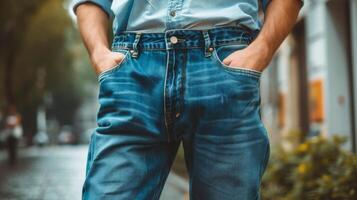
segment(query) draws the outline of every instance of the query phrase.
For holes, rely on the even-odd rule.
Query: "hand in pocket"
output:
[[[241,50],[234,51],[234,52],[230,54],[225,58],[222,61],[225,65],[233,67],[243,67],[248,69],[262,72],[267,66],[271,60],[271,56],[266,53],[262,48],[255,46],[249,45],[249,46]]]
[[[93,55],[91,58],[92,63],[96,74],[99,74],[112,68],[119,64],[124,58],[124,54],[120,52],[113,52],[108,49],[109,50],[104,50],[103,52],[99,52]]]

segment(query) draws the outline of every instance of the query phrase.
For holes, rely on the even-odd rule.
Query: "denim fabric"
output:
[[[163,33],[121,33],[115,36],[112,47],[113,51],[122,52],[125,56],[122,62],[98,76],[99,86],[99,100],[100,106],[97,117],[98,126],[92,136],[88,156],[86,178],[83,188],[83,200],[98,200],[159,199],[161,192],[180,143],[184,145],[185,157],[190,179],[190,199],[217,200],[252,200],[259,199],[259,186],[270,155],[269,139],[260,114],[260,82],[261,72],[241,67],[226,66],[221,62],[228,54],[246,47],[255,38],[251,33],[236,27],[222,27],[206,30],[170,30]]]

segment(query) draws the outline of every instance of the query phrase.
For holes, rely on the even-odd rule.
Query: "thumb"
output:
[[[112,54],[111,55],[116,62],[120,62],[124,57],[124,54],[120,52],[112,52]]]

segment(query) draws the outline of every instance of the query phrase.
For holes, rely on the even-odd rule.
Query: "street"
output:
[[[87,151],[87,146],[83,145],[81,146],[57,146],[40,148],[38,147],[27,148],[20,151],[19,159],[16,166],[10,167],[6,161],[4,151],[0,151],[0,200],[76,200],[81,198],[81,189],[84,179],[86,155]],[[187,193],[188,187],[186,181],[174,174],[170,174],[160,200],[182,200]]]

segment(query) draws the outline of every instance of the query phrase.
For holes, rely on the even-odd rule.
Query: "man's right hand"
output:
[[[78,26],[84,43],[87,49],[93,66],[97,74],[99,74],[114,67],[121,62],[124,56],[122,53],[112,52],[109,47],[108,40],[108,26],[109,20],[108,16],[101,8],[94,4],[90,3],[84,3],[80,4],[76,10]]]
[[[124,54],[119,52],[113,52],[108,49],[104,48],[106,49],[95,51],[94,50],[91,56],[91,61],[95,71],[97,75],[114,67],[120,63],[124,57]]]

